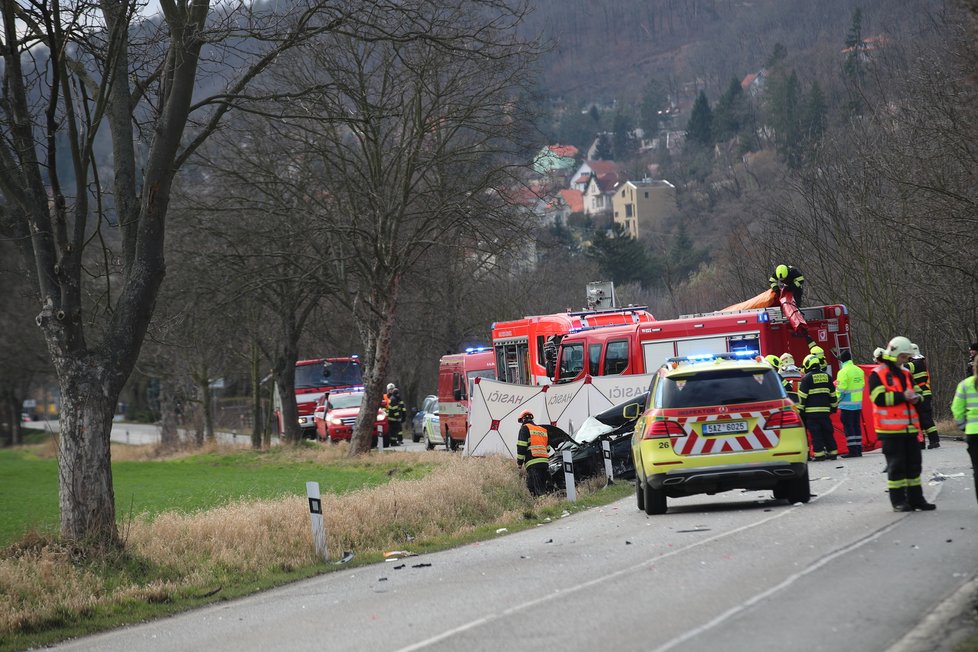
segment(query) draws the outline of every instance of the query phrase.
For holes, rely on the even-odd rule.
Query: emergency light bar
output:
[[[479,346],[481,347],[469,347],[464,350],[464,353],[469,354],[484,352],[490,350],[489,347]]]
[[[756,350],[744,350],[740,351],[716,353],[698,354],[667,358],[666,365],[676,369],[681,363],[696,363],[712,361],[731,360],[745,360],[757,358],[760,352]]]

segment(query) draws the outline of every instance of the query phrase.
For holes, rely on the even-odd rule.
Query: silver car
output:
[[[412,418],[412,441],[416,443],[422,440],[424,429],[424,419],[426,414],[432,414],[438,410],[438,399],[436,395],[428,395],[423,400],[420,409],[416,411]]]

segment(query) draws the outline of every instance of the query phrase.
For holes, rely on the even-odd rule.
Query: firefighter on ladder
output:
[[[921,485],[922,453],[917,439],[920,426],[916,405],[922,400],[916,391],[911,374],[905,367],[914,351],[912,343],[907,337],[897,336],[892,339],[882,353],[882,363],[873,369],[869,377],[870,398],[874,406],[874,427],[887,463],[888,490],[893,511],[906,512],[917,510],[928,511],[936,509],[936,505],[926,502]]]
[[[519,468],[525,470],[527,486],[532,496],[539,496],[547,493],[547,480],[549,473],[549,437],[546,429],[534,423],[534,415],[528,410],[523,410],[517,420],[522,424],[518,435],[516,460]]]
[[[792,292],[796,307],[801,308],[802,300],[804,277],[798,269],[790,265],[780,264],[775,269],[774,273],[769,279],[771,289],[780,297],[782,290],[788,290]]]

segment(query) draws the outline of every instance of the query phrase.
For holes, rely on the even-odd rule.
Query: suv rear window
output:
[[[683,408],[716,405],[725,405],[775,400],[786,397],[778,375],[772,370],[765,371],[751,370],[727,369],[712,371],[703,371],[686,376],[662,377],[656,388],[655,405],[660,408]]]

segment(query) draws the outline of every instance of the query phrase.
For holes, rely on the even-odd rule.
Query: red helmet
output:
[[[518,420],[521,424],[527,421],[534,421],[534,415],[528,410],[523,410],[518,416]]]

